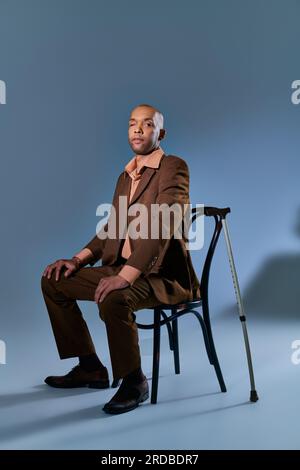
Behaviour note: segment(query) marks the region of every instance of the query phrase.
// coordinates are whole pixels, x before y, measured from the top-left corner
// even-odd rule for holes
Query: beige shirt
[[[158,168],[161,159],[163,154],[165,153],[160,146],[148,155],[136,155],[129,161],[125,167],[125,171],[128,173],[131,178],[131,187],[130,191],[129,202],[130,202],[135,191],[141,179],[144,167]],[[129,265],[125,264],[119,273],[126,280],[132,285],[135,280],[140,276],[141,272],[140,270]],[[127,233],[122,250],[121,256],[128,259],[131,253],[130,241]]]

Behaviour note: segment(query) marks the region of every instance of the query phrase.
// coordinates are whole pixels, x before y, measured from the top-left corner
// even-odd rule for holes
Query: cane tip
[[[257,393],[256,390],[251,390],[250,395],[250,401],[253,402],[257,402],[259,398]]]

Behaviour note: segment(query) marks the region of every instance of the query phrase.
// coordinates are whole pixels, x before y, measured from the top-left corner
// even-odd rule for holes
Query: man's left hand
[[[112,275],[114,276],[103,277],[100,281],[96,289],[94,299],[96,303],[102,302],[109,292],[110,292],[116,289],[120,289],[131,286],[129,285],[131,284],[127,281],[121,276],[117,275]]]

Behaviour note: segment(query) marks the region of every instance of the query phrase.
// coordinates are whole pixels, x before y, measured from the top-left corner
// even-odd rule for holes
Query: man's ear
[[[166,134],[166,130],[164,129],[160,129],[160,131],[159,135],[158,140],[162,140],[164,139]]]

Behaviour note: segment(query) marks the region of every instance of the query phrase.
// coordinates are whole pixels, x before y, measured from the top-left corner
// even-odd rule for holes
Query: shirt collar
[[[160,146],[147,155],[142,157],[138,163],[136,154],[125,166],[125,170],[129,175],[133,179],[137,179],[141,177],[141,171],[143,167],[158,168],[160,163],[161,158],[164,153],[163,149]]]

